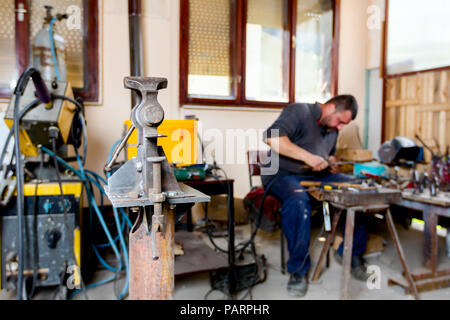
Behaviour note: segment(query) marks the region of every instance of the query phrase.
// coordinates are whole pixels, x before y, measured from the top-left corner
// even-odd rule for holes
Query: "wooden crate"
[[[338,149],[337,152],[337,157],[344,161],[352,161],[361,162],[372,161],[373,157],[372,152],[371,150],[359,149]]]

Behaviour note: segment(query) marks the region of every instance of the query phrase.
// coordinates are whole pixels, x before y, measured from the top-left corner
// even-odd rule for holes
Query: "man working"
[[[341,95],[331,99],[324,104],[292,104],[285,107],[276,121],[265,132],[264,137],[265,141],[271,148],[271,159],[279,155],[279,169],[275,174],[265,175],[262,171],[262,180],[265,190],[279,200],[282,207],[281,211],[282,227],[287,240],[289,255],[287,266],[290,277],[287,288],[290,295],[300,297],[306,294],[308,285],[307,274],[310,267],[309,247],[310,237],[311,199],[307,192],[298,192],[301,181],[342,182],[349,181],[351,177],[337,172],[337,168],[332,164],[337,161],[335,156],[338,133],[347,124],[354,120],[357,114],[358,106],[354,97],[350,95]],[[355,225],[354,242],[352,254],[352,275],[360,280],[367,280],[367,275],[362,256],[366,248],[367,236],[363,225]],[[335,255],[338,262],[342,262],[343,243]]]

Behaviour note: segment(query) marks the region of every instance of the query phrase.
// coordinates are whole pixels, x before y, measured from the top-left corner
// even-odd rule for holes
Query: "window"
[[[98,101],[99,95],[98,34],[98,1],[80,0],[1,0],[0,5],[0,98],[10,98],[19,75],[27,68],[33,65],[33,49],[36,37],[42,26],[43,19],[46,13],[44,6],[49,5],[53,7],[52,13],[69,13],[69,19],[55,23],[54,31],[63,37],[65,42],[65,58],[67,73],[67,79],[73,87],[75,95],[81,97],[86,101]]]
[[[180,44],[180,104],[230,105],[280,107],[295,102],[323,102],[337,93],[337,65],[339,0],[182,0],[180,10],[181,21]]]
[[[450,19],[447,18],[450,11],[450,1],[446,0],[430,0],[426,1],[418,0],[389,0],[387,3],[387,15],[388,19],[387,28],[387,34],[386,71],[388,75],[393,75],[441,68],[450,67]]]

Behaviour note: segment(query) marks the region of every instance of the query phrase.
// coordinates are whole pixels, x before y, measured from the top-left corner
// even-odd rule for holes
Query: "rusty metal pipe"
[[[156,162],[153,162],[153,194],[157,194],[161,193],[161,164],[162,163],[154,161]]]
[[[129,22],[129,34],[130,56],[130,76],[143,76],[144,65],[143,56],[142,24],[142,5],[141,0],[128,0]],[[131,107],[135,106],[138,99],[137,94],[134,92],[131,93],[132,103]]]
[[[130,300],[162,300],[173,299],[174,286],[174,211],[163,205],[163,214],[166,218],[164,232],[159,232],[155,233],[156,243],[156,248],[160,248],[160,256],[158,260],[153,260],[153,250],[151,244],[150,235],[147,231],[146,223],[141,223],[132,236],[130,233]]]

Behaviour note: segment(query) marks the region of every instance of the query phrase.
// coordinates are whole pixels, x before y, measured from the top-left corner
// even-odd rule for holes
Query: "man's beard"
[[[327,115],[329,116],[325,116],[320,122],[321,125],[328,128],[329,130],[333,130],[337,128],[335,128],[330,126],[331,118],[332,115]]]

